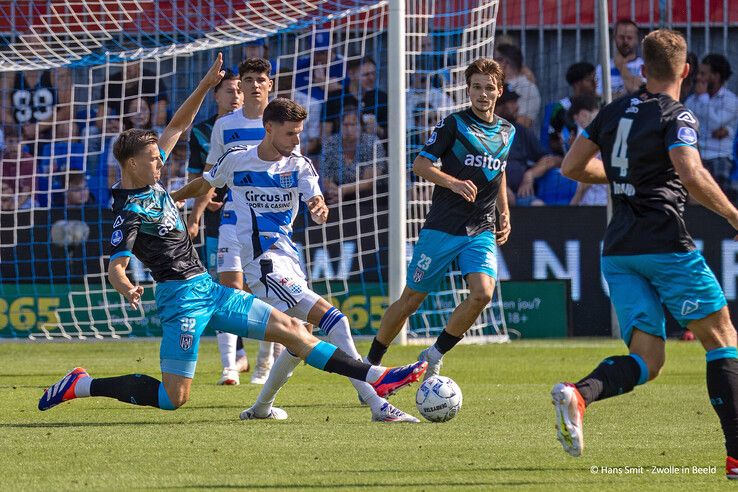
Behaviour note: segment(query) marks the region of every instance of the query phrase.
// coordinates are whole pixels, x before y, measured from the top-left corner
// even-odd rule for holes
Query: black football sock
[[[455,345],[461,341],[463,337],[458,337],[450,334],[444,329],[439,335],[434,345],[436,349],[442,354],[444,354],[451,350]]]
[[[644,384],[648,379],[648,369],[642,358],[635,354],[625,356],[612,356],[605,359],[587,376],[575,384],[587,405],[593,402],[629,392],[637,385]]]
[[[372,366],[362,361],[351,358],[350,356],[330,343],[320,341],[313,348],[307,356],[305,362],[314,367],[329,372],[338,374],[361,381],[366,381],[368,373]]]
[[[374,337],[368,354],[367,359],[371,364],[376,365],[380,365],[383,358],[388,349],[388,347],[379,342],[376,337]]]
[[[147,375],[139,374],[131,374],[122,376],[107,378],[93,378],[90,387],[90,396],[102,396],[116,399],[122,402],[143,406],[149,406],[169,410],[174,409],[164,388],[160,381]]]
[[[708,351],[706,355],[707,363],[706,373],[708,394],[712,405],[719,418],[724,435],[727,455],[738,459],[738,352],[735,347],[723,347]]]

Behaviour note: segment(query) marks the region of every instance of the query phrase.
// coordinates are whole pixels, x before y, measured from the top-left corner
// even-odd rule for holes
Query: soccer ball
[[[416,395],[416,406],[423,417],[432,422],[445,422],[454,418],[459,411],[462,405],[462,394],[458,385],[450,378],[442,376],[432,376],[425,380],[418,389]]]

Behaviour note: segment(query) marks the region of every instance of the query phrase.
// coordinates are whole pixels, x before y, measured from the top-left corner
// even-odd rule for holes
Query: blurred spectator
[[[320,101],[325,101],[328,93],[341,89],[341,83],[344,77],[344,60],[335,50],[331,50],[331,36],[329,31],[317,31],[309,39],[309,45],[305,51],[310,54],[298,58],[295,67],[295,86],[301,91]]]
[[[30,198],[34,191],[35,166],[33,156],[23,150],[21,144],[21,131],[19,125],[9,125],[4,128],[5,140],[5,145],[2,151],[0,163],[0,180],[13,197],[13,208],[19,208],[23,204],[27,203],[29,207],[34,203]]]
[[[97,113],[104,114],[103,107],[105,103],[113,108],[118,114],[125,115],[126,107],[132,99],[142,97],[147,101],[149,109],[152,114],[151,118],[153,126],[166,127],[169,101],[167,93],[167,86],[157,73],[143,67],[143,60],[134,60],[123,63],[123,69],[109,76],[107,84],[102,86],[99,98],[102,102]]]
[[[123,131],[134,128],[154,130],[157,134],[161,134],[165,125],[155,125],[153,120],[151,108],[147,99],[143,97],[138,97],[127,102],[125,106],[125,115],[123,118]]]
[[[272,73],[269,73],[270,77],[274,77],[274,72],[277,67],[277,61],[269,56],[269,47],[265,38],[261,38],[248,42],[243,45],[242,54],[239,61],[251,58],[262,58],[270,61],[272,69]]]
[[[515,46],[519,48],[520,44],[517,38],[509,34],[500,33],[495,35],[495,41],[497,45],[511,45]],[[536,78],[531,69],[523,62],[521,72],[528,80],[534,84],[536,84]]]
[[[701,156],[704,164],[720,186],[732,199],[735,195],[730,182],[730,178],[733,167],[733,144],[738,122],[738,97],[724,86],[732,73],[731,66],[726,58],[719,54],[709,54],[701,61],[694,88],[694,94],[686,100],[685,106],[692,111],[699,122],[699,143]]]
[[[380,89],[377,83],[376,68],[376,63],[371,57],[367,56],[359,60],[350,62],[347,68],[349,76],[341,89],[329,93],[326,108],[325,121],[330,121],[334,132],[338,130],[336,124],[345,107],[355,105],[357,101],[364,122],[366,126],[364,130],[368,133],[374,133],[381,139],[386,137],[388,112],[387,107],[388,98],[386,92]]]
[[[639,30],[637,24],[629,19],[621,19],[616,22],[614,29],[614,39],[615,49],[610,61],[611,91],[613,100],[626,94],[636,92],[644,82],[641,75],[642,59],[637,53],[639,42]],[[603,91],[602,66],[598,64],[596,73],[597,85],[597,94],[601,95]]]
[[[301,137],[301,150],[304,155],[314,155],[318,153],[320,148],[321,118],[322,103],[303,92],[298,91],[293,87],[294,77],[291,69],[284,67],[280,72],[277,78],[276,84],[277,88],[277,97],[284,97],[292,100],[304,107],[307,111],[308,117],[304,124],[304,128]]]
[[[450,75],[448,67],[456,65],[456,56],[454,52],[446,50],[440,51],[435,48],[434,43],[434,37],[444,37],[449,35],[443,32],[435,34],[429,33],[420,39],[420,53],[415,56],[415,74],[420,74],[427,79],[430,87],[435,89],[439,89],[443,87],[445,82],[450,81]],[[444,46],[445,39],[441,39],[441,46]]]
[[[694,93],[694,88],[696,81],[697,74],[699,66],[699,62],[696,54],[690,51],[687,55],[687,62],[690,67],[687,77],[682,80],[682,84],[680,90],[680,102],[684,103],[688,97]]]
[[[61,206],[65,202],[64,195],[67,185],[65,177],[69,171],[83,171],[85,167],[85,145],[79,139],[77,126],[71,120],[57,123],[52,134],[53,142],[44,144],[37,159],[38,183],[38,199],[41,206],[54,205]]]
[[[523,56],[521,50],[516,46],[509,44],[500,44],[495,49],[495,59],[502,66],[505,76],[505,81],[510,87],[514,91],[520,96],[518,103],[518,113],[517,122],[527,128],[531,128],[535,127],[539,114],[541,106],[541,97],[537,86],[527,77],[522,73],[523,61]]]
[[[96,199],[91,195],[86,176],[84,173],[73,173],[68,175],[68,184],[65,196],[66,197],[65,204],[66,208],[75,207],[80,207],[94,204]]]
[[[322,188],[328,203],[336,203],[340,197],[348,197],[364,191],[371,191],[374,186],[374,178],[384,173],[385,165],[384,160],[386,156],[384,148],[379,142],[376,135],[363,132],[358,110],[354,108],[345,108],[341,124],[340,133],[329,136],[323,140],[319,167],[322,180]]]
[[[571,89],[571,95],[555,102],[550,103],[546,106],[540,134],[542,148],[547,152],[563,156],[567,149],[567,145],[572,135],[576,136],[576,123],[568,117],[568,112],[571,106],[571,98],[584,94],[595,95],[596,91],[595,66],[585,61],[570,65],[566,73],[566,80]]]
[[[441,110],[449,111],[453,109],[454,103],[453,99],[446,94],[442,89],[434,87],[427,73],[416,73],[410,75],[410,80],[411,84],[406,93],[406,128],[408,132],[413,131],[424,130],[428,125],[423,122],[423,126],[415,126],[418,119],[417,108],[422,108],[425,110],[432,110],[437,116]],[[436,124],[438,121],[437,117],[432,120],[431,126]]]
[[[572,136],[571,144],[575,138],[592,122],[599,111],[599,99],[593,94],[582,94],[572,98],[571,106],[568,112],[568,117],[576,123],[576,130]],[[573,205],[602,206],[607,205],[608,199],[608,185],[604,184],[598,184],[578,183],[576,191],[569,204]]]
[[[16,123],[22,126],[22,139],[34,142],[50,139],[53,126],[56,122],[71,120],[71,72],[63,67],[53,70],[32,70],[24,72],[7,72],[0,77],[0,94],[4,95],[0,102],[5,110],[0,117],[6,124]],[[34,146],[33,153],[38,149]]]
[[[511,205],[541,205],[544,203],[534,195],[534,180],[547,170],[561,163],[561,158],[547,154],[540,145],[540,141],[533,130],[522,125],[517,119],[519,94],[507,85],[496,103],[495,112],[498,116],[507,120],[515,126],[516,132],[509,153],[505,172],[506,176],[508,199]]]

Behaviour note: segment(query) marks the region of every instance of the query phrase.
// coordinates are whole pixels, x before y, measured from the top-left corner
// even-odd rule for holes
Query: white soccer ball
[[[454,418],[459,411],[462,405],[462,394],[458,385],[450,378],[442,376],[432,376],[425,380],[418,389],[416,395],[416,406],[423,417],[432,422],[445,422]]]

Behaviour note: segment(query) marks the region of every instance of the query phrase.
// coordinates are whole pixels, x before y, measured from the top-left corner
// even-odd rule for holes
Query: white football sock
[[[356,348],[351,335],[349,323],[347,318],[343,315],[333,326],[327,336],[329,342],[341,349],[353,359],[361,360],[361,357]],[[370,407],[373,413],[377,413],[385,401],[379,397],[373,387],[368,383],[349,378],[350,381],[357,391],[359,395]]]
[[[301,359],[290,354],[288,350],[283,350],[277,359],[274,363],[269,375],[253,406],[255,411],[258,416],[264,416],[268,414],[273,404],[278,392],[291,376],[294,370],[300,364]]]
[[[236,349],[238,336],[230,333],[222,332],[217,333],[218,348],[220,353],[222,365],[224,369],[235,369],[236,365]]]
[[[376,382],[383,375],[387,368],[382,366],[376,366],[372,365],[367,374],[366,381],[367,383],[372,384]]]
[[[268,370],[271,366],[273,361],[273,342],[263,341],[259,341],[259,348],[257,356],[256,365],[256,370],[264,369]]]
[[[439,351],[438,350],[435,345],[430,345],[428,352],[427,351],[428,358],[432,361],[436,362],[442,359],[443,358],[443,354]]]
[[[75,397],[79,398],[84,397],[90,397],[90,388],[93,378],[89,377],[85,377],[78,380],[75,387]]]

